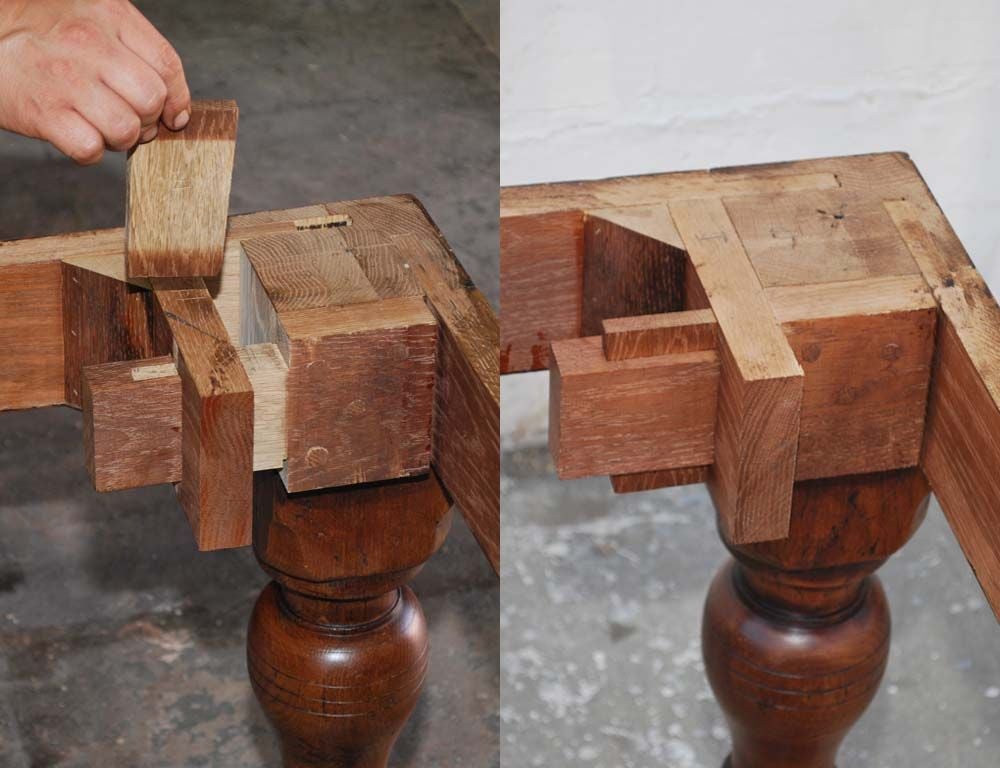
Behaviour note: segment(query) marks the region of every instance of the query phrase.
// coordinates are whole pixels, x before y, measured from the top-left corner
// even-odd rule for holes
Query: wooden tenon
[[[609,474],[617,492],[708,480],[726,540],[739,545],[785,538],[789,528],[793,485],[799,481],[921,466],[996,612],[1000,610],[1000,383],[1000,310],[911,161],[900,153],[503,189],[501,200],[501,368],[504,373],[551,368],[550,446],[561,477]]]

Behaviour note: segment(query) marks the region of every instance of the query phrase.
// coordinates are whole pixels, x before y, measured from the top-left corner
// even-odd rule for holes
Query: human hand
[[[47,141],[82,166],[99,162],[106,147],[119,152],[156,137],[160,121],[169,129],[179,130],[187,124],[190,114],[190,95],[180,59],[171,45],[128,0],[0,0],[0,128]]]

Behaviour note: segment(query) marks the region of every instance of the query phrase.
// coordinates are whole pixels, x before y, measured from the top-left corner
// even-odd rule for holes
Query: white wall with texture
[[[504,185],[610,176],[890,150],[909,151],[987,281],[1000,292],[1000,151],[993,136],[1000,130],[1000,2],[984,0],[847,0],[834,4],[784,0],[625,0],[616,3],[594,0],[503,0],[501,7],[501,181]],[[544,377],[534,374],[505,378],[502,396],[502,431],[505,440],[540,440],[545,434]]]

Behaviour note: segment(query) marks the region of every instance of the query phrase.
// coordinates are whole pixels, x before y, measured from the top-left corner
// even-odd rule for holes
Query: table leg
[[[873,474],[796,483],[789,539],[780,541],[729,547],[734,557],[721,568],[709,591],[703,621],[703,650],[708,678],[728,721],[733,739],[732,753],[726,765],[735,768],[834,768],[837,751],[844,737],[873,699],[886,667],[890,639],[890,617],[887,601],[875,571],[910,538],[924,517],[929,497],[927,484],[918,468]]]
[[[385,768],[394,743],[415,706],[428,664],[427,626],[418,601],[406,584],[443,542],[451,521],[450,505],[435,476],[288,496],[276,473],[259,473],[255,480],[254,547],[259,563],[274,580],[264,589],[254,609],[248,633],[248,667],[255,694],[281,740],[285,768]]]

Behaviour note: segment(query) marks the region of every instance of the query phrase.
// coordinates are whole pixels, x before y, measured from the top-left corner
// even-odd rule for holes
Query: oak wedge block
[[[188,126],[176,133],[162,128],[154,141],[138,145],[129,155],[127,173],[126,231],[127,271],[128,277],[208,277],[218,275],[222,268],[239,108],[234,101],[194,101]]]
[[[254,396],[251,384],[203,281],[197,278],[171,279],[156,278],[152,282],[157,304],[173,334],[176,363],[182,386],[182,479],[177,487],[178,497],[191,525],[200,550],[247,546],[251,536],[254,409]]]

